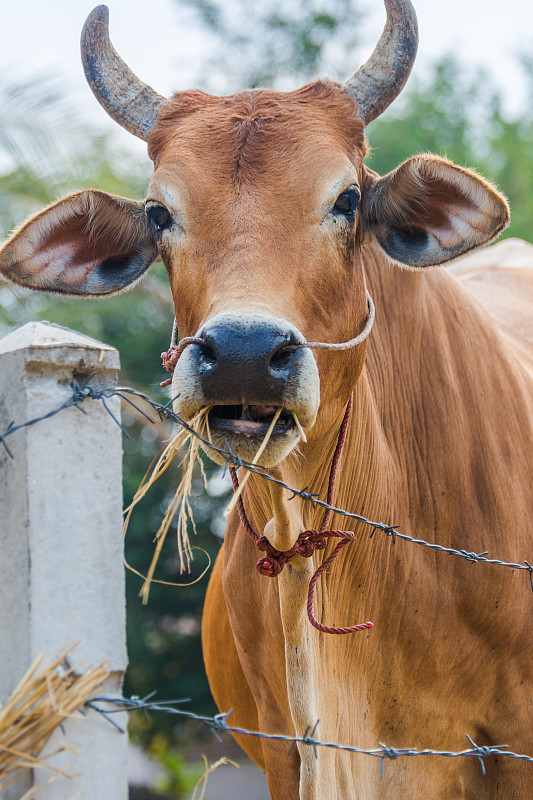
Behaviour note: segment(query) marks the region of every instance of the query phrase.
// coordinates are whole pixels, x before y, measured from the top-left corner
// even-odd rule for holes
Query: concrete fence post
[[[107,660],[111,673],[105,687],[106,694],[120,695],[126,662],[122,514],[121,431],[99,400],[88,399],[80,409],[69,408],[52,417],[18,431],[6,439],[12,459],[0,444],[0,703],[5,702],[36,657],[44,651],[49,659],[78,642],[70,663],[82,671]],[[118,352],[109,346],[54,324],[33,322],[0,339],[0,433],[8,427],[46,414],[71,397],[73,378],[99,388],[115,385],[119,363]],[[127,800],[127,738],[94,711],[85,717],[71,718],[48,745],[51,753],[62,740],[79,752],[60,754],[50,763],[80,775],[72,780],[60,779],[45,787],[50,774],[45,770],[34,770],[34,775],[10,788],[4,800],[18,800],[29,788],[40,787],[39,800],[69,800],[75,796],[90,800]],[[117,419],[120,415],[118,397],[105,401]],[[127,720],[114,717],[125,728]]]

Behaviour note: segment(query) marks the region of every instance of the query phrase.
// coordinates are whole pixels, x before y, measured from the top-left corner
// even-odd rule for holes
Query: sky
[[[517,113],[526,98],[517,59],[521,52],[533,52],[533,6],[530,0],[507,0],[503,3],[492,0],[414,0],[419,20],[420,36],[419,54],[413,72],[414,76],[423,77],[429,62],[444,53],[453,52],[460,56],[471,69],[481,65],[488,70],[496,85],[506,89],[508,113]],[[79,35],[85,18],[95,4],[95,0],[0,0],[2,7],[2,24],[0,32],[0,74],[21,75],[55,72],[64,75],[86,109],[89,118],[98,124],[109,125],[102,110],[93,98],[84,80],[79,54]],[[162,94],[168,95],[177,89],[189,88],[199,50],[206,45],[206,40],[194,25],[191,13],[172,0],[109,0],[111,38],[119,53],[141,79]],[[362,46],[354,54],[353,73],[366,58],[379,38],[385,19],[383,0],[360,0],[368,12],[361,28]]]

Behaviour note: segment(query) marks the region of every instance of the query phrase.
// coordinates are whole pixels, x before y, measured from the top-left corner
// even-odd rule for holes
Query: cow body
[[[507,239],[490,248],[463,258],[451,265],[450,272],[461,281],[490,314],[498,329],[503,335],[510,338],[510,345],[514,352],[533,368],[533,317],[531,311],[533,300],[533,245],[520,239]]]
[[[366,167],[365,125],[380,113],[404,85],[416,47],[416,20],[409,0],[385,0],[389,22],[369,62],[344,85],[321,80],[290,93],[254,89],[221,99],[198,92],[182,92],[167,101],[135,78],[108,43],[106,8],[94,9],[82,37],[85,69],[94,92],[115,120],[147,141],[155,171],[144,204],[90,190],[71,195],[31,218],[0,250],[0,274],[27,287],[82,295],[114,293],[132,284],[159,257],[166,263],[179,332],[186,342],[173,374],[173,408],[188,421],[204,410],[214,443],[250,460],[271,425],[273,434],[259,460],[273,478],[326,498],[332,459],[347,404],[353,397],[353,411],[337,480],[335,505],[428,541],[521,563],[530,553],[533,420],[532,365],[524,292],[518,299],[521,315],[508,317],[502,297],[493,296],[488,313],[454,277],[437,267],[493,240],[510,221],[506,200],[476,174],[432,155],[416,155],[382,178]],[[398,541],[337,515],[330,526],[357,534],[317,585],[314,614],[328,627],[373,620],[374,630],[344,635],[320,633],[308,623],[305,608],[310,577],[334,547],[292,560],[276,578],[263,577],[254,568],[260,554],[234,511],[208,590],[203,621],[204,653],[213,694],[222,712],[233,709],[231,723],[267,733],[304,736],[314,730],[319,740],[354,746],[462,750],[468,734],[480,746],[500,744],[532,755],[530,597],[527,579],[502,567],[482,565]],[[532,766],[503,758],[486,759],[485,777],[476,758],[464,762],[420,755],[388,763],[381,781],[379,760],[301,743],[288,757],[286,743],[237,737],[246,751],[266,770],[273,800],[525,798],[533,792]],[[278,551],[289,551],[303,532],[320,526],[322,512],[280,487],[253,474],[242,495],[252,528]],[[367,327],[368,289],[376,307],[376,322],[368,340],[337,350]]]
[[[531,716],[532,645],[528,630],[530,591],[525,575],[494,566],[479,565],[399,541],[395,545],[380,532],[369,538],[370,529],[336,517],[332,526],[356,530],[359,542],[347,548],[319,586],[316,606],[324,623],[342,625],[371,618],[376,628],[347,637],[323,635],[310,627],[304,614],[310,563],[304,560],[286,575],[287,594],[273,581],[256,573],[257,552],[235,517],[229,525],[223,552],[212,576],[204,613],[203,634],[208,674],[219,708],[233,711],[230,723],[264,731],[303,735],[320,720],[316,735],[320,740],[371,748],[384,741],[388,746],[459,750],[467,748],[466,733],[479,745],[506,744],[516,752],[532,753]],[[395,525],[407,535],[512,561],[522,560],[531,548],[531,496],[525,488],[532,476],[532,374],[475,300],[442,268],[426,275],[384,269],[379,254],[368,251],[364,267],[376,306],[376,319],[364,370],[354,389],[354,410],[335,505]],[[483,776],[478,762],[419,758],[387,762],[383,781],[379,779],[380,764],[368,757],[319,749],[299,747],[308,778],[302,775],[302,794],[298,794],[300,775],[297,752],[288,760],[284,744],[238,738],[241,745],[268,773],[272,798],[469,798],[526,797],[532,792],[533,780],[529,764],[486,761],[487,775]],[[282,468],[287,483],[324,495],[340,419],[324,438]],[[252,476],[244,500],[250,519],[260,531],[272,512],[266,487]],[[289,658],[290,639],[311,654],[312,663]],[[320,511],[302,507],[306,528],[316,528]],[[283,620],[292,616],[298,632],[288,637]],[[293,705],[299,708],[298,725],[291,714]],[[221,625],[225,605],[229,619]]]

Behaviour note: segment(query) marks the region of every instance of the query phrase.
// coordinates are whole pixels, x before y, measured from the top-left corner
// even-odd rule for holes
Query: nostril
[[[271,368],[275,370],[281,370],[286,368],[289,364],[293,349],[286,346],[282,346],[277,350],[275,351],[271,358],[270,363]]]
[[[213,347],[206,343],[199,345],[201,358],[205,363],[211,364],[215,364],[217,359],[215,351]]]

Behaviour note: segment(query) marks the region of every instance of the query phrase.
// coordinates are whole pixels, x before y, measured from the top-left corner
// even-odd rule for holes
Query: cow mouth
[[[273,419],[280,407],[265,405],[244,405],[215,405],[209,410],[208,421],[210,430],[215,430],[221,433],[263,437],[267,434]],[[294,415],[289,411],[282,409],[271,435],[284,435],[295,427]]]

